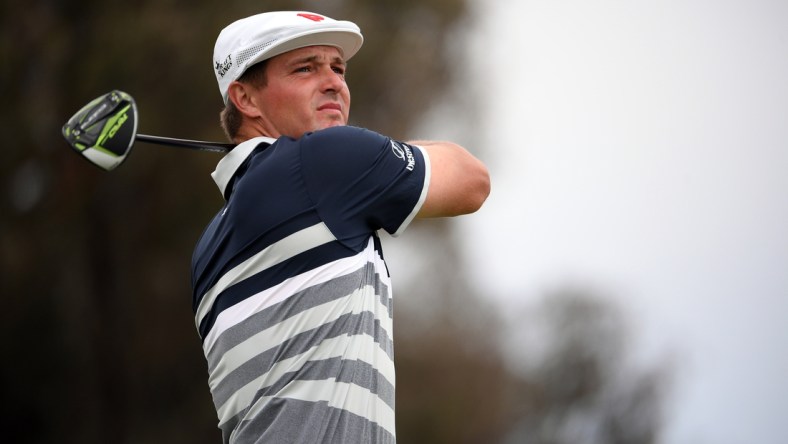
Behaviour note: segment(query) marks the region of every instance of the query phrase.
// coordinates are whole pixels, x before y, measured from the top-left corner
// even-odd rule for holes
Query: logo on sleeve
[[[393,140],[390,141],[392,149],[395,156],[400,159],[407,162],[406,170],[413,171],[415,166],[415,159],[412,152],[411,148],[407,145],[401,144]]]

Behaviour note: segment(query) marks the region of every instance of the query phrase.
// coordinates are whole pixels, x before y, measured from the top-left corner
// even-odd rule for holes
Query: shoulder
[[[357,150],[361,148],[373,149],[382,147],[388,144],[389,138],[368,129],[350,126],[337,126],[305,134],[301,139],[302,148],[307,149],[321,149],[325,148],[346,149],[353,148]]]
[[[299,140],[301,161],[305,168],[312,170],[316,169],[336,173],[343,171],[349,174],[357,174],[362,171],[372,168],[377,164],[386,148],[390,146],[390,139],[373,131],[363,128],[347,126],[333,127],[306,134]]]

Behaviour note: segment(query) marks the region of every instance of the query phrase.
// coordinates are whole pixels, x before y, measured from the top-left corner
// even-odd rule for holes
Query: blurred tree
[[[7,155],[0,166],[4,192],[0,201],[0,286],[4,299],[4,318],[0,326],[0,350],[7,364],[1,368],[5,438],[9,442],[140,442],[217,442],[219,435],[207,385],[205,364],[190,312],[189,261],[194,242],[222,199],[209,176],[218,157],[139,145],[123,167],[107,175],[70,152],[59,133],[62,123],[89,100],[114,88],[133,94],[140,109],[140,132],[190,138],[221,139],[217,116],[222,105],[211,69],[214,39],[223,26],[236,19],[266,10],[307,9],[359,22],[366,37],[364,49],[351,62],[348,78],[353,94],[352,123],[402,138],[451,81],[449,31],[466,12],[466,0],[382,1],[266,1],[230,0],[222,2],[171,0],[96,1],[10,0],[0,4],[0,90],[5,101],[0,120]]]
[[[397,432],[399,441],[410,444],[488,443],[523,444],[657,444],[662,424],[663,399],[668,389],[670,366],[666,364],[636,366],[631,364],[630,343],[632,336],[626,317],[618,308],[587,288],[569,288],[551,292],[535,308],[512,300],[515,310],[503,313],[489,299],[495,296],[483,294],[467,279],[458,237],[437,243],[433,240],[451,221],[431,221],[414,225],[415,230],[397,244],[396,257],[389,262],[393,275],[406,266],[412,275],[397,287],[397,320],[395,327],[397,366]],[[430,254],[424,254],[424,245],[430,245]]]
[[[521,344],[518,355],[527,357],[524,367],[518,372],[519,380],[511,393],[513,422],[505,444],[653,444],[659,442],[659,433],[662,428],[662,410],[671,368],[668,361],[645,368],[638,368],[629,360],[630,331],[622,314],[613,306],[585,290],[567,289],[548,295],[541,306],[525,317],[528,323],[523,327],[531,345]]]
[[[476,294],[465,273],[459,243],[444,235],[439,243],[434,240],[443,233],[452,233],[446,225],[452,224],[447,220],[418,222],[403,242],[412,245],[415,251],[410,254],[398,250],[399,257],[391,260],[390,267],[393,275],[399,271],[400,263],[409,267],[410,279],[396,281],[395,351],[397,370],[397,442],[412,444],[468,444],[501,442],[508,426],[508,393],[517,381],[507,368],[500,347],[502,324],[496,308]],[[430,245],[430,252],[425,254],[423,245]]]
[[[0,330],[3,425],[5,441],[33,443],[67,442],[98,443],[218,442],[219,435],[207,385],[206,368],[190,311],[189,260],[194,242],[222,199],[208,175],[218,157],[139,145],[123,167],[107,175],[70,152],[58,131],[65,120],[87,101],[116,87],[132,94],[139,104],[141,132],[191,138],[221,139],[218,118],[221,102],[210,67],[214,40],[220,29],[232,20],[265,10],[307,9],[358,22],[366,37],[364,49],[351,61],[348,78],[353,94],[352,123],[407,139],[426,112],[457,79],[455,30],[468,12],[467,0],[357,0],[267,1],[229,0],[221,2],[170,0],[96,1],[10,0],[0,4],[0,91],[6,102],[0,121],[7,155],[0,166],[5,191],[0,199],[0,282],[5,308]],[[464,277],[464,264],[449,220],[415,224],[408,236],[432,247],[403,260],[420,263],[410,282],[397,279],[397,304],[398,435],[402,443],[487,443],[529,435],[536,430],[546,436],[564,436],[568,414],[546,413],[575,411],[573,400],[599,399],[593,393],[615,393],[605,366],[595,367],[595,353],[559,342],[552,369],[577,382],[570,391],[549,378],[546,368],[525,378],[509,371],[498,347],[501,324],[493,309],[479,298]],[[639,383],[618,387],[633,406],[648,405],[649,385]],[[624,414],[603,416],[612,431],[631,409],[624,403],[614,403]],[[586,325],[583,316],[570,322]]]

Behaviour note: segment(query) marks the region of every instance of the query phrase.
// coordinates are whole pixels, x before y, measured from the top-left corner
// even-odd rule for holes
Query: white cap
[[[220,32],[215,45],[213,60],[215,73],[220,91],[226,105],[229,85],[236,80],[252,65],[288,51],[308,46],[323,45],[333,46],[339,48],[345,60],[350,59],[360,48],[363,42],[363,38],[357,25],[348,21],[338,21],[322,15],[301,11],[278,11],[259,14],[235,21]]]

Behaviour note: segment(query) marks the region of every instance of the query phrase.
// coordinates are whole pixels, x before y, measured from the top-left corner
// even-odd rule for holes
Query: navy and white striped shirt
[[[209,384],[225,443],[395,443],[393,337],[391,284],[376,231],[383,229],[396,236],[406,228],[425,200],[429,182],[429,160],[426,151],[363,129],[345,126],[309,133],[298,140],[258,138],[240,144],[221,161],[213,175],[225,198],[225,204],[201,236],[193,256],[193,307],[209,370]]]

